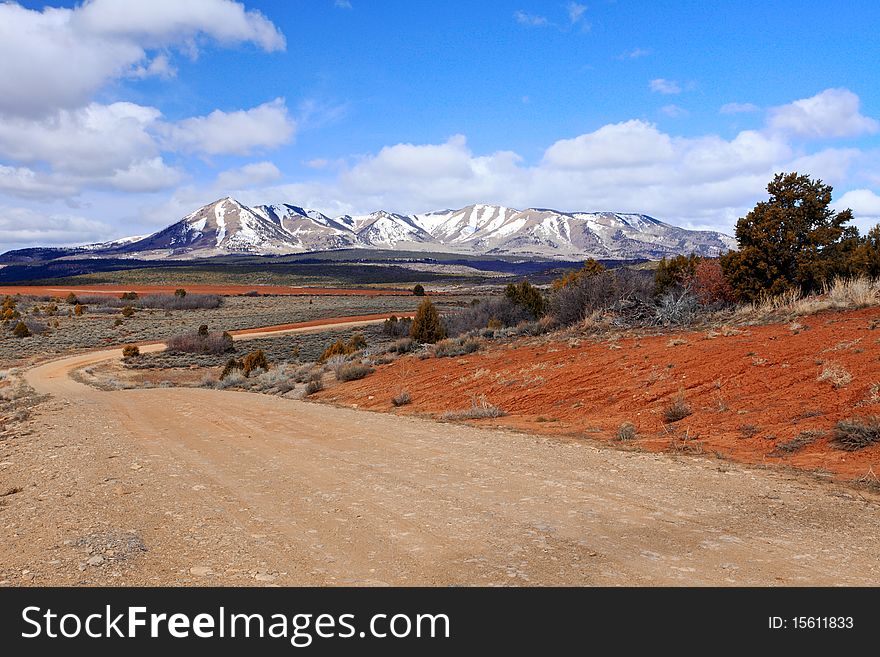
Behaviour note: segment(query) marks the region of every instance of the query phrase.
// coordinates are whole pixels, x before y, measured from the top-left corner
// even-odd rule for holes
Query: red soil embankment
[[[838,420],[880,413],[880,310],[876,308],[845,312],[831,312],[799,318],[796,323],[664,335],[597,342],[586,339],[567,341],[532,341],[488,346],[485,351],[458,358],[403,358],[362,380],[341,384],[314,396],[318,399],[383,411],[436,414],[469,408],[471,396],[483,396],[510,415],[482,422],[545,434],[570,435],[614,441],[621,423],[632,422],[639,436],[629,444],[656,451],[675,449],[718,455],[750,463],[777,463],[804,469],[821,469],[849,478],[880,476],[880,443],[856,452],[840,451],[829,443]],[[680,390],[693,414],[669,425],[664,420],[664,411]],[[785,451],[785,443],[807,431],[826,432],[801,448]],[[395,411],[390,397],[404,389],[410,393],[413,403]],[[829,380],[818,380],[825,369],[848,372],[852,381],[838,378],[838,388]]]
[[[192,285],[182,284],[177,286],[161,285],[144,285],[122,286],[114,284],[110,285],[37,286],[0,286],[0,295],[65,296],[71,292],[78,294],[98,294],[117,295],[131,291],[141,294],[171,294],[180,287],[186,288],[187,292],[201,294],[238,295],[256,291],[262,294],[269,295],[360,296],[388,296],[411,295],[411,290],[401,289],[356,289],[309,287],[295,287],[271,285],[230,285],[198,284]]]

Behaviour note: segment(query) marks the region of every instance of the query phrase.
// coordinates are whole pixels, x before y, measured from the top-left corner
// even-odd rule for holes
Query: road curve
[[[37,391],[53,395],[2,464],[0,477],[21,482],[22,494],[0,516],[6,529],[0,545],[0,576],[34,584],[237,585],[265,583],[303,585],[875,585],[880,583],[880,513],[876,504],[837,487],[796,476],[717,461],[606,449],[593,444],[346,409],[258,394],[200,389],[152,389],[103,392],[73,381],[68,374],[77,367],[121,355],[113,349],[64,358],[30,369],[25,377]],[[96,566],[82,546],[121,533],[139,537],[147,551],[114,552]]]

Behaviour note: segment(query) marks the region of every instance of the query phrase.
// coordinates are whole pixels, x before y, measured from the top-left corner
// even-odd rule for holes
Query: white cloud
[[[683,90],[678,82],[661,78],[657,78],[649,81],[649,87],[651,91],[667,95],[679,94]]]
[[[730,102],[732,103],[727,103],[722,106],[719,111],[722,114],[727,114],[750,113],[758,111],[760,109],[757,105],[750,103],[746,103]]]
[[[673,104],[669,104],[660,108],[660,112],[671,118],[680,118],[688,116],[689,112],[683,108],[677,105]]]
[[[582,21],[588,6],[575,2],[568,2],[567,8],[570,24],[576,24]]]
[[[855,216],[867,219],[874,223],[880,221],[880,195],[869,189],[852,189],[835,201],[834,206],[839,209],[850,208]]]
[[[334,0],[334,6],[341,9],[352,9],[352,5],[350,0]]]
[[[0,206],[0,245],[12,247],[36,244],[49,246],[54,245],[72,245],[106,240],[112,229],[105,223],[78,216],[53,213],[43,213],[27,208]]]
[[[774,108],[770,112],[769,127],[774,130],[802,137],[817,138],[851,137],[860,135],[876,133],[880,128],[878,121],[860,114],[860,100],[857,95],[846,89],[828,89],[816,95]]]
[[[285,48],[284,37],[271,22],[256,11],[246,11],[242,5],[231,0],[152,0],[148,3],[123,0],[92,0],[72,9],[47,7],[40,12],[11,3],[0,4],[0,60],[3,64],[3,73],[0,77],[0,113],[32,116],[50,113],[60,108],[76,108],[89,102],[97,91],[113,80],[128,76],[167,75],[172,69],[166,58],[149,56],[149,50],[175,48],[195,51],[199,39],[210,39],[224,45],[250,42],[269,52]]]
[[[258,149],[274,148],[289,142],[294,136],[296,124],[289,114],[283,99],[279,98],[251,109],[226,112],[217,109],[206,116],[189,118],[172,124],[165,124],[158,127],[164,147],[171,150],[212,155],[226,154],[247,155]]]
[[[272,162],[265,161],[261,162],[250,163],[241,167],[221,172],[217,177],[216,186],[227,191],[234,190],[260,185],[264,185],[278,180],[282,175],[280,170]]]
[[[559,140],[548,148],[545,152],[542,164],[552,169],[586,169],[636,167],[670,160],[674,155],[671,138],[657,130],[655,126],[639,120],[632,120],[627,122],[606,125],[591,133],[584,134],[572,139]]]
[[[651,50],[637,47],[631,50],[624,52],[616,58],[622,60],[629,59],[636,59],[648,56],[653,53]]]
[[[529,14],[521,10],[517,10],[514,14],[514,18],[518,24],[533,27],[541,27],[548,26],[549,22],[546,17],[538,15]]]
[[[0,192],[12,196],[24,198],[42,199],[76,194],[77,189],[74,185],[62,183],[48,175],[43,174],[26,167],[13,167],[0,165]]]
[[[93,103],[77,110],[62,110],[52,115],[35,119],[12,117],[0,121],[0,155],[22,164],[48,163],[53,169],[83,175],[103,174],[128,166],[132,161],[157,155],[159,150],[149,131],[161,115],[157,109],[126,102],[118,102],[107,105]]]

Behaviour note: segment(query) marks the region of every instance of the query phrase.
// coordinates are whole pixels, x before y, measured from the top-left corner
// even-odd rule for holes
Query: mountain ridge
[[[229,196],[205,205],[158,232],[142,237],[68,248],[35,248],[10,251],[1,257],[6,262],[59,252],[57,257],[97,257],[196,258],[235,254],[276,255],[356,248],[421,251],[441,251],[471,255],[516,255],[554,259],[605,258],[652,258],[691,253],[713,257],[735,247],[735,239],[719,232],[682,229],[644,214],[605,212],[564,212],[547,208],[528,208],[521,210],[498,205],[474,204],[463,207],[409,215],[380,210],[368,214],[333,217],[295,204],[271,204],[248,207]]]

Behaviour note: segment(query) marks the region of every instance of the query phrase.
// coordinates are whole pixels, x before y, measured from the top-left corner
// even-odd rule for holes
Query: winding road
[[[571,441],[348,409],[251,393],[183,388],[101,391],[73,381],[68,374],[78,367],[121,356],[119,351],[101,351],[60,359],[28,370],[26,379],[39,393],[52,395],[30,422],[30,433],[10,442],[0,464],[0,481],[23,488],[0,511],[0,578],[6,584],[246,585],[877,585],[880,581],[880,514],[876,503],[851,490],[797,475],[740,466],[719,460],[615,450],[584,441]]]

